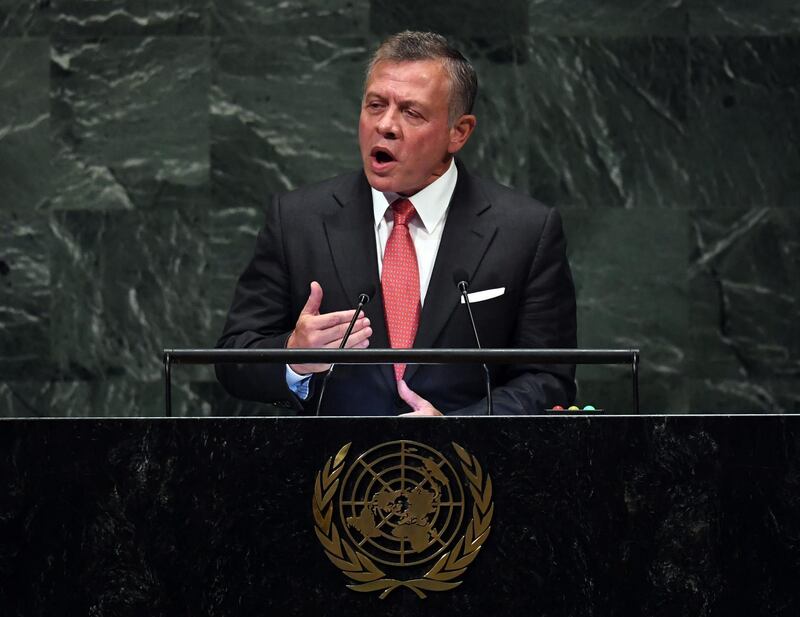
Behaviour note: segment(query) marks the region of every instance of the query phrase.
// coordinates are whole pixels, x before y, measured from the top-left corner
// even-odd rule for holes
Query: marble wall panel
[[[202,211],[187,207],[164,210],[98,213],[87,211],[59,213],[54,223],[57,240],[53,260],[53,302],[62,309],[53,316],[54,354],[65,375],[91,379],[119,375],[146,382],[160,379],[161,350],[166,347],[212,347],[220,333],[237,277],[252,252],[255,236],[262,221],[260,212],[239,210]]]
[[[51,25],[52,3],[47,1],[15,0],[0,0],[0,36],[40,36],[49,33]]]
[[[687,33],[689,8],[695,0],[651,0],[636,2],[627,0],[528,0],[530,33],[550,35],[595,36],[603,37],[637,35],[681,36]]]
[[[480,0],[440,0],[436,2],[425,0],[407,0],[400,2],[389,0],[370,0],[370,23],[372,31],[384,35],[408,29],[413,30],[431,30],[447,35],[489,37],[526,34],[528,29],[528,0],[506,0],[501,11],[496,5]]]
[[[476,109],[479,124],[464,156],[472,169],[526,192],[551,205],[629,208],[686,205],[691,191],[685,154],[688,129],[686,113],[687,86],[685,77],[688,47],[684,40],[665,38],[593,39],[579,38],[528,37],[508,47],[508,40],[468,49],[482,81]]]
[[[188,37],[116,37],[104,39],[58,39],[53,45],[51,82],[52,86],[52,126],[56,150],[54,207],[60,209],[122,209],[176,206],[207,201],[209,168],[208,142],[209,45],[207,39]]]
[[[687,374],[686,351],[689,344],[686,304],[687,294],[688,214],[685,210],[652,208],[631,210],[567,208],[562,211],[578,301],[579,346],[590,348],[639,348],[642,354],[641,375],[641,405],[643,410],[681,409],[687,393],[679,385]],[[578,370],[581,402],[616,411],[631,410],[630,370],[626,367],[581,366]]]
[[[115,35],[130,36],[153,35],[204,35],[208,29],[208,12],[209,0],[123,0],[54,0],[56,10],[53,20],[53,32],[61,36],[100,36]]]
[[[214,50],[214,72],[211,99],[211,152],[215,198],[217,203],[251,206],[262,204],[268,193],[285,191],[359,167],[360,161],[357,139],[357,128],[363,77],[363,67],[368,51],[368,42],[362,38],[274,37],[264,40],[223,39]]]
[[[4,211],[28,211],[44,207],[50,196],[50,166],[51,152],[49,130],[49,45],[46,39],[0,38],[0,207]]]
[[[755,2],[748,0],[690,0],[690,30],[692,34],[747,35],[765,35],[796,34],[800,33],[800,5],[794,0],[762,0]]]
[[[122,417],[163,415],[163,388],[159,382],[145,383],[119,378],[74,381],[61,379],[37,382],[7,382],[0,384],[0,416],[65,417],[92,417],[99,416]]]
[[[692,203],[703,208],[800,206],[800,71],[800,37],[763,38],[722,37],[691,39],[690,66],[691,88],[689,110],[691,133],[690,161],[693,190]]]
[[[226,37],[260,38],[264,36],[301,35],[315,35],[323,37],[352,36],[365,35],[368,29],[369,0],[292,0],[265,2],[258,0],[213,0],[212,22],[213,33]]]
[[[730,408],[769,410],[800,411],[800,393],[797,386],[800,375],[800,328],[796,325],[800,311],[800,213],[795,209],[773,208],[752,208],[735,210],[702,210],[693,215],[693,257],[690,269],[690,331],[692,343],[691,374],[699,379],[694,385],[693,405],[702,405],[710,411],[723,411]]]
[[[139,381],[122,376],[81,380],[48,379],[23,381],[0,381],[0,417],[155,417],[164,415],[165,409],[163,381],[159,380]],[[183,373],[184,367],[176,367],[173,374],[172,414],[176,417],[232,416],[249,415],[292,415],[292,411],[270,405],[236,400],[229,396],[216,382],[211,368],[195,372],[196,380]]]
[[[34,213],[24,214],[0,212],[0,382],[7,379],[32,380],[48,378],[54,371],[50,358],[51,284],[49,252],[51,234],[46,218]]]
[[[201,212],[189,207],[181,209],[121,212],[66,211],[54,214],[49,224],[40,217],[37,228],[26,222],[2,226],[2,262],[0,266],[0,345],[3,351],[0,367],[0,416],[152,416],[164,414],[161,351],[164,347],[212,347],[220,333],[238,274],[249,257],[262,221],[261,211],[238,209]],[[228,415],[271,415],[290,412],[272,406],[232,400],[216,383],[211,367],[176,366],[173,371],[173,414],[177,416]]]

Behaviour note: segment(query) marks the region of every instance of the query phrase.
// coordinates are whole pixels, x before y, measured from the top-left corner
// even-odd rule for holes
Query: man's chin
[[[365,168],[365,174],[371,187],[380,192],[387,192],[402,193],[401,184],[397,179],[389,175],[380,175],[375,173],[371,170]]]

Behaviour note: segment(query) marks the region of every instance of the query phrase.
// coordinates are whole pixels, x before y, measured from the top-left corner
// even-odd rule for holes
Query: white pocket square
[[[491,289],[469,293],[467,295],[470,303],[476,303],[498,297],[505,293],[505,287]],[[461,298],[461,303],[465,304],[463,295]]]

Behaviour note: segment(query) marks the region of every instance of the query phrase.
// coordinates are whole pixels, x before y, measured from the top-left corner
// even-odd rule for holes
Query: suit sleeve
[[[515,348],[575,348],[577,344],[576,305],[574,285],[566,253],[566,242],[558,210],[550,209],[543,225],[534,258],[531,264],[518,310],[519,314],[511,346]],[[540,412],[557,404],[568,405],[573,402],[576,393],[574,365],[540,365],[531,364],[510,366],[504,373],[494,373],[495,383],[502,383],[492,390],[494,413],[498,415],[515,415]],[[478,415],[486,413],[486,401],[484,400],[447,415]]]
[[[295,324],[296,316],[292,314],[290,295],[290,282],[284,247],[280,200],[276,197],[267,208],[265,223],[257,238],[254,254],[247,267],[238,280],[233,299],[221,337],[217,343],[217,348],[228,349],[272,349],[284,347]],[[297,410],[302,409],[299,401],[287,386],[285,375],[285,365],[276,363],[258,364],[219,364],[215,367],[218,380],[231,395],[242,399],[265,402],[290,401]]]

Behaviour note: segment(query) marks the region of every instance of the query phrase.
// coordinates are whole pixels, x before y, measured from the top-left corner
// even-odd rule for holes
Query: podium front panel
[[[316,615],[320,616],[495,615],[589,616],[594,615],[799,615],[800,533],[800,417],[711,415],[494,418],[275,418],[0,420],[0,603],[3,615]]]

